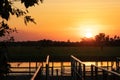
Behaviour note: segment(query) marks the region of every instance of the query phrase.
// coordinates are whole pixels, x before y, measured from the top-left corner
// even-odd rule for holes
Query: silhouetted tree
[[[109,42],[110,38],[108,34],[105,38],[105,41],[108,42]]]
[[[95,36],[95,39],[97,43],[98,43],[101,48],[101,50],[103,50],[103,46],[105,41],[105,33],[99,33],[99,34]]]
[[[105,44],[103,45],[108,46],[110,45],[110,38],[108,34],[106,37],[105,35],[105,43],[104,41]]]
[[[116,35],[113,37],[113,42],[111,43],[114,43],[114,46],[119,46],[120,44],[120,37]]]
[[[10,28],[8,24],[7,23],[11,15],[13,15],[17,17],[25,16],[24,17],[24,21],[26,25],[28,23],[26,22],[31,22],[35,23],[34,18],[30,17],[32,16],[27,15],[28,11],[29,13],[28,9],[29,7],[34,6],[34,5],[39,3],[39,1],[42,2],[43,0],[0,0],[0,18],[1,16],[0,25],[1,23],[0,28],[0,37],[3,36],[5,36],[6,33],[10,34],[8,33],[15,30],[11,28]],[[26,9],[25,10],[21,9],[13,4],[17,4],[14,2],[16,2],[20,1],[22,5],[23,3]]]

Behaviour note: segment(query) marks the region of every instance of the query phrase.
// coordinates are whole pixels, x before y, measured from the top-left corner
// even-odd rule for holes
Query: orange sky
[[[15,35],[15,39],[20,41],[25,40],[35,40],[46,39],[59,40],[63,40],[67,41],[68,39],[72,41],[79,41],[80,39],[80,38],[84,37],[87,32],[89,31],[93,36],[101,32],[103,32],[109,35],[120,35],[120,0],[44,0],[43,4],[36,5],[35,7],[29,8],[30,14],[30,15],[34,17],[37,23],[38,24],[35,24],[31,23],[26,26],[24,24],[22,18],[17,19],[13,17],[11,17],[10,22],[9,22],[12,27],[16,27],[18,29],[18,33],[17,34],[13,34]],[[18,6],[22,8],[23,8],[18,2],[17,4]]]

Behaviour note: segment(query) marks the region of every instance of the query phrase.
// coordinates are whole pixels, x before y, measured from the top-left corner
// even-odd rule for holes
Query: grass
[[[12,60],[13,58],[16,59],[20,58],[23,59],[28,59],[30,58],[31,60],[35,58],[37,58],[43,60],[43,58],[44,58],[48,55],[58,58],[58,57],[65,58],[66,58],[67,61],[67,58],[71,55],[75,55],[73,56],[82,57],[80,56],[85,57],[90,57],[95,56],[100,57],[98,56],[109,57],[118,57],[120,56],[119,49],[120,51],[120,47],[104,47],[102,51],[100,47],[38,47],[34,46],[30,47],[22,46],[23,47],[17,46],[19,47],[10,47],[8,48],[9,56]]]

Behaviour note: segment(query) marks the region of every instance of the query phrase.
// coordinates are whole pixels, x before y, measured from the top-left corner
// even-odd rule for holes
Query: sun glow
[[[79,33],[81,37],[91,38],[95,38],[93,37],[98,34],[100,31],[100,27],[101,27],[100,23],[97,22],[97,20],[89,19],[91,20],[87,19],[85,20],[84,20],[80,23],[78,24],[80,24],[79,27]]]
[[[83,31],[85,32],[84,36],[87,38],[92,38],[93,36],[93,32],[92,34],[93,30],[94,29],[88,28],[87,28]]]
[[[83,37],[90,38],[94,38],[95,35],[97,35],[96,29],[95,29],[91,27],[88,27],[83,29],[83,35],[82,33]]]
[[[93,36],[91,32],[87,32],[86,34],[85,32],[85,37],[88,38],[94,37]]]

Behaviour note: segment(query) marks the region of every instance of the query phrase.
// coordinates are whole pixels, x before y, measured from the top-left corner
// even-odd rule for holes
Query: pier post
[[[29,61],[29,75],[31,75],[31,61]]]
[[[75,68],[74,66],[75,75],[74,73],[75,80],[77,80],[77,61],[75,61]]]
[[[107,78],[108,74],[105,70],[102,70],[102,72],[103,80],[109,80]]]
[[[49,74],[49,67],[47,63],[46,65],[46,80],[48,80]]]
[[[120,58],[117,58],[116,63],[116,69],[118,73],[120,73],[119,64]]]
[[[36,62],[36,71],[37,69],[37,60]]]
[[[94,68],[92,64],[91,66],[91,79],[94,80],[93,76],[94,78],[94,69],[92,68]]]
[[[54,66],[54,62],[52,62],[52,67],[51,74],[53,77],[53,72],[54,68],[53,70]]]
[[[74,60],[71,59],[71,76],[74,77]]]
[[[46,80],[49,80],[49,54],[46,59]]]
[[[61,62],[61,76],[63,76],[64,70],[63,62]]]
[[[86,76],[85,73],[86,75],[85,64],[83,64],[83,65],[83,79],[85,80]]]
[[[109,62],[107,60],[107,71],[109,68]]]
[[[81,78],[82,78],[82,67],[80,62],[79,64],[78,73],[79,73]]]
[[[95,67],[95,79],[97,80],[98,78],[98,67]]]
[[[58,77],[59,73],[58,75],[58,69],[56,69],[56,78],[57,76],[56,80],[59,80],[59,75]]]

